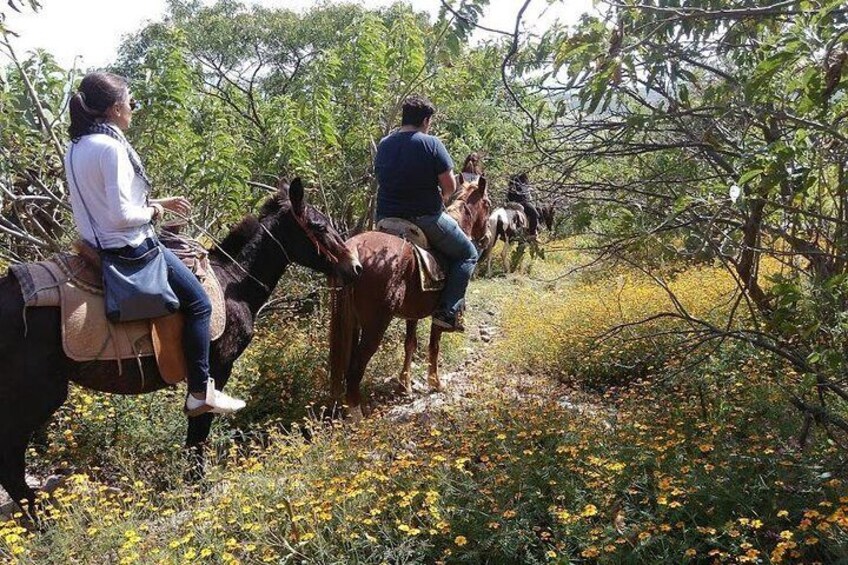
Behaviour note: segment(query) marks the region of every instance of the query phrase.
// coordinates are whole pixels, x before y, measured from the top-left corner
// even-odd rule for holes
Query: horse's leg
[[[472,275],[472,279],[475,279],[482,275],[484,270],[484,264],[487,264],[491,256],[491,253],[494,243],[493,243],[483,248],[479,256],[477,264],[474,271]],[[488,275],[488,272],[485,274]]]
[[[20,395],[15,400],[20,406],[28,408],[25,416],[8,411],[2,415],[4,428],[10,430],[0,441],[0,484],[13,501],[20,504],[23,500],[27,500],[26,509],[32,518],[36,517],[36,493],[26,482],[26,450],[32,433],[46,422],[50,417],[64,402],[67,396],[67,383],[58,377],[53,381],[45,380],[41,389],[20,391]]]
[[[504,266],[504,270],[505,274],[510,273],[510,267],[509,252],[510,242],[508,237],[505,237],[504,242],[502,253],[502,258]]]
[[[191,482],[197,482],[203,478],[206,458],[204,450],[215,417],[211,412],[194,417],[189,417],[186,440],[186,448],[190,458],[187,479]],[[210,354],[210,376],[215,379],[216,388],[222,390],[230,377],[232,369],[232,363],[221,363],[216,358],[216,353],[214,349]]]
[[[407,320],[406,324],[405,349],[405,355],[403,368],[400,375],[400,383],[406,395],[412,395],[411,378],[411,366],[412,358],[417,348],[417,320]]]
[[[390,322],[392,318],[386,318],[362,325],[360,338],[358,346],[352,353],[351,362],[347,376],[347,387],[346,402],[352,419],[357,420],[362,419],[360,384],[366,368],[370,360],[377,351]]]
[[[491,276],[491,269],[493,257],[493,250],[497,240],[491,246],[487,252],[486,263],[486,275],[487,277]]]
[[[26,450],[28,441],[24,439],[13,444],[3,446],[0,452],[0,483],[12,500],[17,503],[32,517],[36,517],[36,493],[27,483],[25,479]],[[23,508],[24,500],[27,508]]]
[[[429,358],[428,383],[432,390],[437,391],[441,391],[441,386],[438,371],[438,358],[440,346],[440,341],[442,330],[437,326],[431,325],[431,329],[429,347]]]
[[[2,360],[2,375],[0,385],[0,483],[15,503],[26,499],[29,512],[34,518],[36,507],[35,493],[25,482],[26,449],[32,433],[44,425],[56,410],[65,402],[68,392],[68,382],[63,373],[63,362],[58,310],[49,308],[33,308],[27,312],[28,331],[27,336],[5,351]]]
[[[188,418],[188,424],[186,442],[186,450],[189,460],[188,464],[189,466],[185,476],[186,481],[193,483],[202,480],[205,474],[205,464],[206,460],[205,447],[210,432],[214,417],[212,413],[206,413],[198,416]]]

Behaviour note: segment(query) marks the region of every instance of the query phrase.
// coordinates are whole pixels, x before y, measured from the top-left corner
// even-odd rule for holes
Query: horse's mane
[[[221,242],[214,247],[213,252],[219,252],[223,255],[232,257],[238,254],[260,229],[260,223],[256,216],[250,214],[245,217],[233,228],[230,231]]]
[[[464,183],[454,192],[448,206],[454,206],[461,202],[465,202],[478,188],[478,182],[472,183]]]
[[[458,213],[461,206],[464,205],[472,193],[478,189],[478,183],[468,183],[462,185],[453,195],[447,206],[446,211],[448,214],[457,219],[454,215]]]
[[[260,230],[262,222],[272,216],[277,216],[282,212],[287,211],[290,204],[287,193],[280,191],[269,197],[263,204],[258,215],[248,214],[237,224],[213,250],[219,252],[225,256],[233,257],[240,253],[255,237]]]

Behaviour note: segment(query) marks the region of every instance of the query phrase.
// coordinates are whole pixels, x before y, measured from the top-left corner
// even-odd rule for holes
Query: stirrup
[[[432,325],[440,328],[442,332],[448,333],[453,332],[464,332],[465,330],[462,320],[462,315],[461,311],[451,317],[443,312],[437,312],[432,315]]]
[[[206,388],[206,395],[203,400],[195,398],[189,391],[185,403],[184,410],[188,417],[193,417],[209,412],[217,414],[231,414],[245,407],[246,403],[242,400],[231,396],[221,391],[215,389],[214,379],[208,377]]]

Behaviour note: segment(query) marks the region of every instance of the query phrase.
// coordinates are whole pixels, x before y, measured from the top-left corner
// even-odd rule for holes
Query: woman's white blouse
[[[152,212],[146,201],[147,185],[136,175],[124,146],[118,141],[104,134],[85,135],[75,144],[70,145],[65,155],[65,165],[70,191],[70,198],[75,222],[81,237],[91,244],[95,245],[94,229],[103,249],[138,245],[155,234],[151,225]],[[93,227],[80,198],[80,192],[94,222]]]

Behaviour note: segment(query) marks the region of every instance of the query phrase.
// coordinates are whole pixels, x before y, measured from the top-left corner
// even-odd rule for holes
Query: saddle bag
[[[179,307],[178,299],[168,283],[168,269],[161,244],[157,241],[153,247],[138,257],[132,257],[107,249],[101,249],[100,254],[101,259],[106,317],[113,323],[160,317],[176,312]]]

